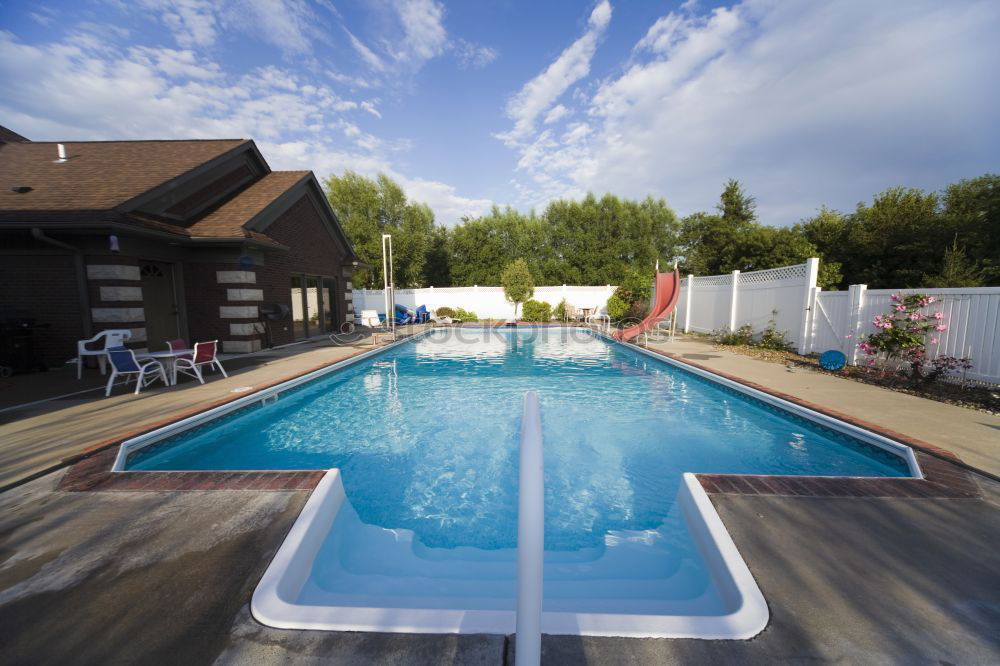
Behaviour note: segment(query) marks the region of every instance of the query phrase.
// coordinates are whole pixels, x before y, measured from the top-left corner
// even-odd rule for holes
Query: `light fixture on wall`
[[[118,254],[120,250],[118,237],[112,233],[109,238],[110,251],[115,254]]]

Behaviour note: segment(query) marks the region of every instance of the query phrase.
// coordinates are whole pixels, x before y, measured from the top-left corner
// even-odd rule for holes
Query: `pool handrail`
[[[536,666],[540,663],[544,544],[544,487],[542,438],[538,394],[532,390],[524,394],[519,458],[517,565],[516,666]]]

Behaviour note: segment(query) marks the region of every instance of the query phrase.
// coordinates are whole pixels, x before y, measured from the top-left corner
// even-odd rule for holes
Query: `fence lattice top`
[[[797,265],[757,271],[739,273],[739,284],[747,285],[774,282],[785,282],[805,279],[807,268],[805,263]],[[694,276],[694,286],[724,286],[731,285],[733,277],[731,273],[722,275],[706,276]],[[681,282],[682,286],[686,286],[689,279],[685,278]]]

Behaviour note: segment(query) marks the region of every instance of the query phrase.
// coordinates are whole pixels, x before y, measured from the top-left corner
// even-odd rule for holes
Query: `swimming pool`
[[[123,447],[118,466],[130,470],[339,469],[323,491],[334,510],[325,512],[326,529],[309,532],[311,558],[297,565],[308,570],[286,602],[301,608],[377,609],[382,620],[404,611],[396,626],[332,622],[332,628],[377,628],[392,630],[502,631],[514,606],[516,567],[518,438],[522,395],[532,389],[540,395],[545,465],[545,610],[556,626],[585,633],[631,635],[620,621],[597,627],[595,618],[711,618],[731,615],[732,596],[700,537],[693,506],[701,500],[683,479],[684,472],[883,477],[920,475],[907,448],[754,395],[580,329],[482,330],[436,330],[309,381],[179,433]],[[633,635],[691,635],[643,630]]]

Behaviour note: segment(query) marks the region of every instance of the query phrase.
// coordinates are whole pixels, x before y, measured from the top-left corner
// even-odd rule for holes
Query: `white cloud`
[[[139,0],[138,8],[156,11],[182,48],[202,48],[213,46],[225,31],[235,29],[254,35],[263,41],[279,48],[287,55],[307,56],[311,53],[314,41],[327,41],[322,22],[306,0]],[[121,7],[128,7],[128,3],[122,3]]]
[[[217,5],[210,0],[142,0],[141,7],[158,11],[162,20],[172,32],[177,43],[184,48],[209,46],[214,43],[218,35]]]
[[[345,27],[344,29],[349,38],[350,42],[352,46],[366,64],[373,69],[379,72],[385,71],[386,67],[382,59]]]
[[[514,121],[514,127],[508,132],[498,136],[509,145],[516,145],[533,133],[535,120],[543,113],[572,85],[589,74],[591,60],[597,48],[600,39],[610,21],[612,10],[608,0],[603,0],[591,11],[586,32],[564,51],[540,74],[523,86],[521,90],[508,101],[506,111],[509,118]]]
[[[496,60],[499,54],[495,49],[488,47],[475,44],[463,39],[459,39],[454,42],[452,46],[462,68],[467,68],[478,69],[484,67]]]
[[[399,0],[395,5],[404,33],[403,48],[395,52],[398,60],[414,58],[428,60],[443,53],[448,44],[447,33],[443,25],[444,6],[434,0]]]
[[[561,119],[572,113],[570,109],[561,104],[557,104],[548,111],[544,119],[544,124],[552,124],[557,122]]]
[[[664,196],[682,213],[711,209],[727,177],[739,178],[757,198],[763,222],[789,223],[812,213],[821,203],[848,209],[886,187],[901,184],[930,188],[995,169],[1000,148],[995,127],[1000,89],[991,85],[1000,56],[1000,6],[977,0],[941,4],[933,0],[887,3],[847,0],[824,4],[747,0],[739,4],[698,15],[688,7],[658,19],[637,44],[622,74],[601,81],[586,105],[590,132],[570,129],[558,141],[548,132],[533,137],[532,123],[524,122],[518,170],[530,180],[520,190],[540,200],[586,190],[609,191],[628,196]],[[518,121],[537,116],[544,104],[514,106]]]

